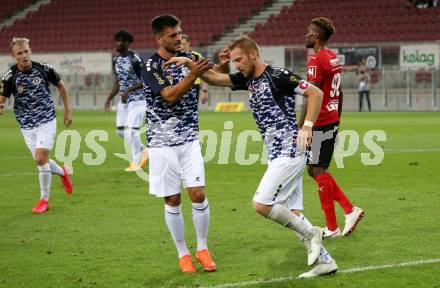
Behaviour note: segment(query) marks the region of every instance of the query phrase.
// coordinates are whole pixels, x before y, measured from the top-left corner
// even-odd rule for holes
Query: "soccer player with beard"
[[[314,49],[315,55],[308,61],[308,81],[312,84],[320,88],[324,93],[322,104],[318,118],[314,123],[305,119],[308,104],[306,99],[300,119],[298,122],[299,127],[313,127],[313,136],[311,150],[311,154],[308,160],[308,174],[315,180],[318,185],[318,191],[321,204],[325,216],[326,226],[324,230],[324,237],[339,237],[341,233],[336,220],[334,201],[338,202],[345,212],[345,225],[341,235],[345,236],[349,236],[353,232],[357,225],[364,215],[364,211],[360,208],[352,205],[350,201],[340,188],[333,177],[328,170],[333,154],[342,109],[341,68],[340,62],[335,53],[326,47],[329,38],[335,32],[335,28],[332,22],[328,18],[321,17],[313,19],[308,28],[306,47]]]
[[[205,271],[211,272],[216,271],[216,265],[213,261],[207,245],[208,230],[210,219],[210,210],[205,192],[205,179],[204,166],[199,139],[198,114],[198,97],[194,83],[199,76],[213,66],[205,59],[199,59],[190,53],[181,51],[181,44],[182,34],[181,23],[174,15],[161,15],[152,19],[152,31],[158,46],[157,52],[147,59],[142,71],[142,76],[147,97],[147,139],[150,158],[149,165],[149,193],[164,199],[165,221],[176,246],[179,258],[179,266],[182,272],[188,273],[197,272],[186,244],[184,232],[184,220],[181,208],[181,183],[186,189],[192,204],[192,218],[197,237],[197,247],[196,258]],[[167,69],[162,66],[166,61],[175,56],[186,57],[197,60],[193,70],[189,71],[185,66],[170,65]]]
[[[302,187],[302,177],[306,164],[306,149],[310,144],[313,129],[305,124],[299,131],[296,121],[295,108],[295,94],[305,95],[309,100],[306,116],[306,121],[314,122],[319,114],[323,92],[286,69],[271,66],[264,63],[257,44],[251,38],[244,36],[232,42],[229,48],[229,57],[239,72],[235,74],[217,73],[211,69],[200,77],[210,85],[229,87],[235,90],[249,90],[249,104],[257,125],[263,137],[269,159],[268,167],[255,193],[253,200],[254,209],[261,215],[295,232],[297,236],[307,249],[308,255],[307,265],[315,265],[310,271],[300,274],[299,278],[306,278],[335,273],[338,267],[335,261],[329,254],[322,244],[323,229],[312,225],[303,214]],[[166,64],[188,65],[192,70],[196,63],[182,57],[176,57],[169,60]]]

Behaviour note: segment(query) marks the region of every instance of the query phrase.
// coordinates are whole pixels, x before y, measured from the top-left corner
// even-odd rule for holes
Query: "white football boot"
[[[316,231],[314,235],[310,240],[310,249],[308,255],[308,265],[310,266],[314,264],[318,258],[321,252],[322,243],[323,235],[323,228],[316,226],[314,226],[314,227]]]
[[[338,267],[335,260],[333,258],[330,263],[318,262],[316,266],[311,269],[310,271],[303,273],[298,276],[298,278],[310,278],[325,275],[333,274],[337,272],[338,268]]]
[[[345,216],[345,225],[342,234],[344,236],[348,236],[355,230],[356,226],[363,217],[364,216],[364,212],[361,208],[354,206],[352,212],[346,215]]]
[[[326,226],[323,231],[323,237],[324,239],[329,238],[336,238],[341,236],[341,233],[339,228],[338,227],[335,231],[329,230]]]

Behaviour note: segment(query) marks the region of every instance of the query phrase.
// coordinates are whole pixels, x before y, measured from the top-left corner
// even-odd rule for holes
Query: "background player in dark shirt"
[[[68,174],[67,166],[59,167],[56,162],[49,158],[49,151],[52,149],[56,132],[56,121],[55,108],[51,97],[51,93],[49,88],[50,82],[57,87],[64,104],[64,124],[69,127],[72,121],[68,94],[66,89],[58,74],[50,65],[37,63],[31,60],[32,51],[29,45],[29,40],[25,38],[14,38],[11,43],[12,57],[16,60],[17,64],[12,66],[6,73],[1,81],[0,92],[0,115],[3,114],[3,109],[5,101],[12,93],[14,96],[14,110],[17,121],[21,128],[25,141],[35,160],[39,171],[40,193],[40,199],[32,210],[35,213],[41,213],[47,211],[49,208],[48,202],[51,183],[51,174],[56,174],[61,177],[66,193],[71,194],[74,190]]]
[[[148,154],[146,147],[142,143],[139,134],[139,130],[145,115],[146,103],[146,96],[142,88],[143,86],[141,76],[142,60],[134,51],[130,50],[130,46],[134,39],[133,35],[127,31],[122,30],[116,33],[114,37],[115,43],[115,48],[117,55],[113,58],[112,67],[115,79],[113,87],[106,100],[104,108],[106,112],[110,112],[112,99],[117,95],[121,96],[117,105],[116,120],[116,133],[132,146],[132,160],[130,166],[124,170],[128,172],[140,170],[147,164]]]
[[[308,65],[308,78],[309,82],[321,88],[324,93],[324,97],[318,118],[315,123],[305,121],[305,112],[307,108],[307,101],[304,102],[303,111],[300,119],[298,123],[300,127],[307,126],[313,126],[313,139],[311,149],[311,154],[308,163],[308,174],[315,179],[318,185],[318,191],[322,208],[324,212],[327,227],[324,230],[324,237],[337,237],[341,234],[336,219],[334,201],[337,201],[344,210],[345,214],[345,225],[341,235],[347,236],[351,234],[364,214],[362,209],[353,205],[339,187],[332,175],[327,171],[332,158],[342,109],[341,68],[340,62],[335,53],[326,47],[329,37],[334,33],[335,29],[332,22],[326,18],[321,17],[313,19],[308,29],[306,48],[313,48],[315,55],[310,58]]]

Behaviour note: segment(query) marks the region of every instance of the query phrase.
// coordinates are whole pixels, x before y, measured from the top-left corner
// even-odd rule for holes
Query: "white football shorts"
[[[128,104],[120,102],[117,104],[116,115],[116,127],[125,127],[126,120],[127,118],[128,108]]]
[[[263,204],[268,205],[282,204],[291,209],[303,210],[302,178],[303,173],[306,165],[306,156],[298,156],[294,158],[288,157],[280,157],[273,160],[268,163],[268,167],[260,183],[254,196],[253,201]]]
[[[181,189],[181,182],[185,188],[190,187],[198,187],[205,186],[205,179],[204,164],[199,140],[181,145],[169,147],[149,148],[149,169],[150,173],[149,178],[149,193],[160,197],[164,197],[179,194]]]
[[[53,148],[54,141],[56,133],[56,118],[51,121],[35,128],[29,129],[21,129],[25,142],[33,157],[35,160],[35,149],[39,148],[43,148],[49,150]]]
[[[146,110],[146,100],[139,100],[137,101],[129,102],[128,105],[128,109],[126,119],[125,127],[135,128],[139,128],[142,126],[144,118],[145,118]]]

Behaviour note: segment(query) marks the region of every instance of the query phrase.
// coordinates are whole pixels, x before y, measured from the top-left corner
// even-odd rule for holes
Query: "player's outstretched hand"
[[[207,59],[200,59],[197,61],[192,63],[195,63],[191,69],[191,73],[195,74],[197,77],[203,74],[207,71],[213,68],[214,64]]]
[[[64,113],[64,123],[66,127],[70,127],[70,126],[72,122],[72,115],[70,111],[68,111]]]
[[[296,140],[297,150],[300,151],[305,151],[307,147],[310,147],[312,139],[312,131],[311,127],[302,125],[304,126],[299,130],[299,132]]]
[[[221,66],[226,64],[230,62],[230,57],[229,52],[230,52],[228,47],[225,47],[225,48],[221,50],[218,56],[219,58],[219,65]]]
[[[190,59],[186,57],[172,57],[162,65],[163,67],[164,68],[165,68],[174,63],[175,64],[178,66],[185,65],[191,68],[193,63],[196,63],[190,60],[192,59]]]

